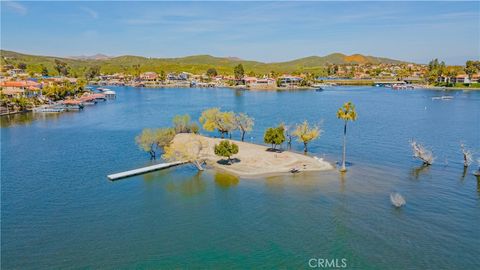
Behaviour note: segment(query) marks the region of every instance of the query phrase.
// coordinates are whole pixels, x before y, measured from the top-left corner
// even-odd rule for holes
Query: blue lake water
[[[471,174],[479,165],[463,170],[460,142],[465,142],[480,159],[480,92],[397,91],[368,87],[336,87],[323,92],[307,91],[261,92],[225,89],[156,89],[113,87],[118,99],[90,107],[81,112],[43,115],[35,114],[15,115],[1,118],[1,269],[120,268],[307,268],[310,258],[346,259],[349,269],[474,269],[480,265],[480,182]],[[134,138],[143,128],[169,126],[174,115],[188,113],[196,120],[204,109],[214,107],[247,113],[255,118],[254,131],[247,135],[247,141],[262,143],[264,128],[283,122],[289,124],[304,121],[321,124],[324,134],[309,146],[311,153],[333,162],[341,158],[343,124],[334,114],[345,101],[355,102],[359,119],[348,126],[347,158],[352,164],[345,176],[336,171],[310,173],[254,179],[238,179],[212,171],[198,172],[193,167],[185,166],[147,174],[113,182],[107,180],[105,175],[150,164],[149,157],[135,146]],[[420,162],[412,158],[409,142],[413,137],[433,150],[436,160],[432,166],[423,169]],[[401,192],[407,202],[404,208],[396,209],[390,204],[389,193]],[[431,100],[434,96],[453,95],[453,100]],[[301,151],[302,145],[294,141],[294,150]]]

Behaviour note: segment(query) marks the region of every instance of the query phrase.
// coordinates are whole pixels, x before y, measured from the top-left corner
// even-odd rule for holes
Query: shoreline
[[[308,90],[314,90],[318,87],[308,86],[304,87],[288,88],[277,87],[269,89],[265,88],[251,88],[243,86],[225,86],[203,87],[195,87],[180,85],[165,85],[147,86],[141,87],[143,86],[119,85],[112,84],[103,85],[101,86],[114,87],[125,87],[146,88],[151,89],[174,88],[189,88],[196,89],[223,88],[237,90],[262,91],[275,91]],[[415,89],[400,89],[394,91],[408,91],[425,90],[448,91],[458,90],[459,91],[479,91],[480,88],[476,87],[468,88],[470,87],[451,87],[429,86],[425,86],[415,85]],[[375,85],[365,84],[340,84],[335,86],[331,86],[331,88],[342,87],[356,87],[354,86],[363,87],[375,87]],[[97,85],[88,85],[91,86],[99,86]]]

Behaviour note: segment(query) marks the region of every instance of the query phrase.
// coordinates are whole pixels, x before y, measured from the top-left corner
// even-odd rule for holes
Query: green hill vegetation
[[[22,63],[27,65],[27,72],[40,73],[45,66],[51,76],[59,74],[55,69],[55,61],[56,59],[66,63],[70,69],[70,75],[75,76],[83,76],[90,67],[99,66],[102,74],[111,74],[121,72],[131,74],[136,74],[141,72],[152,71],[159,73],[162,71],[167,72],[189,72],[195,74],[203,74],[210,68],[215,68],[219,74],[232,75],[234,67],[241,63],[245,69],[246,73],[267,74],[271,72],[282,73],[296,73],[307,72],[321,74],[325,72],[325,66],[333,64],[337,65],[346,64],[360,64],[369,63],[376,64],[380,63],[395,64],[405,63],[401,61],[357,54],[349,56],[338,53],[331,54],[323,57],[317,56],[313,56],[297,59],[292,61],[272,63],[264,63],[256,61],[249,61],[236,58],[218,57],[207,55],[199,55],[176,58],[151,58],[127,55],[99,60],[91,59],[77,59],[47,56],[40,56],[24,54],[11,51],[0,50],[2,66],[7,65],[12,65],[16,67]]]

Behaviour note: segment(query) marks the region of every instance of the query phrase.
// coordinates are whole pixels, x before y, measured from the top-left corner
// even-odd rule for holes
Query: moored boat
[[[105,97],[105,98],[110,99],[115,99],[116,97],[116,92],[111,90],[110,90],[103,92],[103,93]]]
[[[38,113],[59,113],[65,111],[65,107],[63,106],[58,106],[52,105],[54,106],[49,105],[45,105],[45,106],[38,107],[34,109],[33,108],[33,112]]]

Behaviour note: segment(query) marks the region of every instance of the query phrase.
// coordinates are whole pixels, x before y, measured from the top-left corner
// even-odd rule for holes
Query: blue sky
[[[153,57],[175,57],[199,54],[208,54],[218,56],[235,56],[240,58],[270,62],[284,61],[314,55],[324,55],[335,52],[350,54],[358,53],[424,63],[433,58],[440,58],[450,64],[463,64],[468,59],[478,59],[480,54],[480,2],[235,2],[31,2],[1,1],[1,48],[5,49],[34,54],[59,56],[88,55],[99,53],[116,56],[126,54]]]

